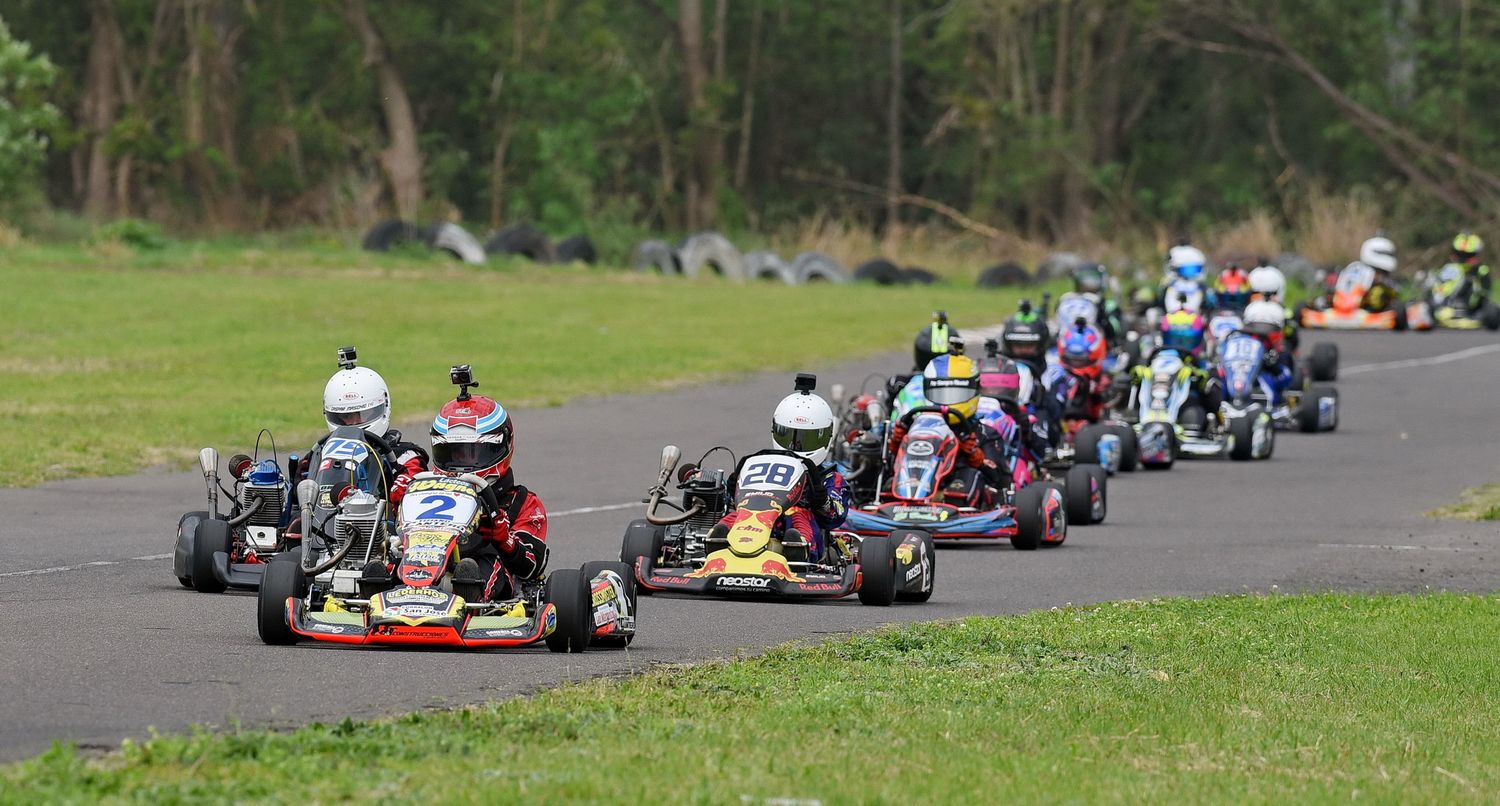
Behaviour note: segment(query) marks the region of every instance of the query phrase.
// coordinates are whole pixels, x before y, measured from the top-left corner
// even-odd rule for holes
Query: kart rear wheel
[[[632,568],[623,562],[605,561],[592,561],[584,564],[581,571],[585,584],[592,590],[592,584],[601,572],[607,570],[613,572],[621,577],[625,591],[626,603],[632,616],[637,616],[638,587]],[[591,645],[609,648],[623,648],[630,645],[634,636],[634,632],[623,636],[617,635],[596,636],[591,639]],[[589,608],[592,612],[592,597]]]
[[[1090,525],[1103,522],[1107,514],[1107,474],[1103,468],[1096,464],[1076,464],[1067,472],[1065,498],[1069,522],[1081,525]],[[1099,500],[1095,501],[1095,489]]]
[[[1394,321],[1393,330],[1398,331],[1404,331],[1408,330],[1408,320],[1407,311],[1405,305],[1397,302],[1393,305]]]
[[[1297,417],[1299,428],[1303,433],[1314,433],[1325,430],[1330,431],[1336,430],[1338,422],[1338,394],[1336,389],[1331,387],[1313,387],[1303,395],[1302,403],[1297,413]],[[1319,400],[1324,397],[1333,398],[1333,414],[1329,426],[1325,429],[1321,428],[1319,405]]]
[[[1050,486],[1043,484],[1031,484],[1021,489],[1015,496],[1017,531],[1010,541],[1014,549],[1025,551],[1031,551],[1039,548],[1046,534],[1048,521],[1045,507]],[[1064,488],[1064,501],[1068,496]]]
[[[194,536],[199,523],[212,517],[208,511],[189,511],[180,517],[176,535],[173,563],[174,574],[182,587],[193,589],[191,557]]]
[[[1110,432],[1106,426],[1096,423],[1091,423],[1078,431],[1075,437],[1075,461],[1082,463],[1100,464],[1101,460],[1099,447],[1102,438]]]
[[[660,562],[663,536],[663,528],[651,524],[642,518],[630,522],[623,539],[620,559],[631,571],[632,586],[635,584],[635,571],[638,559],[642,557],[649,557],[653,563]],[[639,590],[640,595],[650,596],[652,592],[644,587]]]
[[[1336,344],[1329,342],[1314,343],[1309,363],[1313,381],[1323,382],[1336,380],[1338,372],[1339,352]]]
[[[582,652],[586,650],[592,636],[592,627],[589,584],[579,569],[558,569],[546,578],[544,597],[546,602],[556,606],[556,627],[545,639],[548,649],[554,652]]]
[[[889,606],[895,601],[897,588],[895,548],[890,535],[867,536],[860,544],[859,561],[861,580],[858,597],[862,604],[872,606]]]
[[[219,552],[229,553],[230,549],[230,531],[227,521],[211,519],[200,521],[193,537],[192,583],[195,590],[204,593],[221,593],[228,587],[218,579],[214,573],[214,553]]]
[[[1138,447],[1134,430],[1126,425],[1111,425],[1108,430],[1119,438],[1121,445],[1121,454],[1119,472],[1134,472],[1138,466]]]
[[[289,645],[297,643],[300,637],[287,622],[286,603],[289,598],[301,599],[307,595],[307,580],[300,567],[300,552],[285,552],[275,556],[266,566],[257,595],[257,625],[258,633],[263,642],[270,645]]]
[[[929,600],[935,587],[936,557],[935,544],[930,534],[920,530],[904,530],[892,532],[891,541],[898,546],[902,543],[907,535],[918,535],[922,543],[921,550],[928,564],[928,583],[925,590],[916,592],[900,590],[896,593],[896,601],[921,603]]]
[[[1500,330],[1500,308],[1492,303],[1486,302],[1480,313],[1479,319],[1485,330],[1494,331]]]

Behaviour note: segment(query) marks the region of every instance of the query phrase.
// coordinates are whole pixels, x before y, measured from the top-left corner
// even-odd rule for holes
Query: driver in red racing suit
[[[479,529],[484,544],[460,561],[453,574],[454,583],[478,587],[486,601],[517,594],[513,583],[539,580],[547,566],[547,513],[541,500],[527,488],[515,482],[511,464],[514,455],[513,420],[502,406],[490,398],[469,394],[465,385],[457,398],[444,406],[432,424],[432,471],[451,475],[474,474],[490,481],[480,492],[483,506]]]
[[[814,380],[809,376],[799,376],[798,390],[781,401],[773,416],[773,449],[791,452],[810,462],[813,470],[803,487],[801,499],[778,518],[785,543],[805,540],[808,544],[808,557],[814,561],[822,560],[827,544],[826,533],[843,525],[847,516],[850,500],[850,492],[845,479],[829,459],[835,424],[832,408],[821,397],[812,393]],[[740,521],[741,512],[728,513],[710,532],[710,537],[721,539]],[[738,466],[728,482],[730,499],[734,499],[737,493],[739,470]]]

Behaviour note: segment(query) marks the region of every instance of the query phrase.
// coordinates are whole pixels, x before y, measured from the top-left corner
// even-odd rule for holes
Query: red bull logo
[[[788,582],[801,583],[804,579],[795,575],[784,561],[777,559],[767,559],[762,564],[760,572],[764,575],[777,578]]]
[[[726,561],[722,558],[718,557],[710,557],[701,568],[683,575],[692,578],[703,578],[715,574],[723,573],[727,567]]]

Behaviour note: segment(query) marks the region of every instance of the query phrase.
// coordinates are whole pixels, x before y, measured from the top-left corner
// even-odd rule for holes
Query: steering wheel
[[[957,426],[949,421],[946,415],[951,414],[958,414],[952,407],[944,406],[934,406],[930,405],[914,407],[901,416],[898,422],[902,427],[909,427],[918,415],[926,413],[932,413],[944,415],[944,420],[953,431],[967,434],[972,429],[970,418],[959,415],[959,422]]]

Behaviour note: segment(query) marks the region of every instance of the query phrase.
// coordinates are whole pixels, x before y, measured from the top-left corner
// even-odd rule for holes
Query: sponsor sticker
[[[717,579],[717,586],[721,588],[740,589],[767,589],[771,583],[771,579],[766,577],[724,576]]]
[[[597,608],[594,615],[594,624],[596,627],[611,623],[617,620],[619,615],[618,611],[613,604],[607,604]]]

